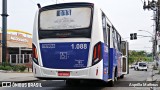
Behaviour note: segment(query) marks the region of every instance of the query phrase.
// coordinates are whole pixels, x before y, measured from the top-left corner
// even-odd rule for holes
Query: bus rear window
[[[40,13],[39,22],[40,20],[39,24],[40,30],[60,30],[75,29],[88,28],[90,26],[91,12],[91,8],[87,7],[79,7],[75,8],[70,8],[56,9],[43,11]]]

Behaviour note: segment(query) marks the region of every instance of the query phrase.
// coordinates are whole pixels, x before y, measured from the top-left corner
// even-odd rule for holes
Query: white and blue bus
[[[115,81],[118,77],[123,77],[123,75],[128,74],[128,45],[126,41],[122,41],[122,39],[120,35],[112,24],[106,16],[102,10],[92,3],[87,3],[81,2],[83,3],[65,3],[53,5],[46,6],[39,9],[36,14],[35,19],[33,33],[33,71],[36,77],[42,79],[60,79],[65,80],[69,83],[79,80],[100,80],[108,82],[109,80],[111,83],[113,86]]]

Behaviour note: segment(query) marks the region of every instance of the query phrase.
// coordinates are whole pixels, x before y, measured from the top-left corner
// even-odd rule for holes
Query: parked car
[[[146,62],[137,62],[134,68],[134,70],[143,70],[147,71],[147,69],[148,67]]]

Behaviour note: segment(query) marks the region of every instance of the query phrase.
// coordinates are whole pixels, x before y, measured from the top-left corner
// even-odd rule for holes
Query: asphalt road
[[[139,81],[146,81],[149,76],[150,78],[151,74],[151,69],[148,69],[148,71],[135,71],[134,69],[130,69],[130,74],[126,75],[125,75],[123,79],[117,79],[119,80],[115,83],[115,87],[123,87],[128,86],[130,85],[126,85],[127,82],[129,84],[131,82],[136,81],[134,82]],[[81,84],[74,86],[66,86],[65,81],[63,80],[40,80],[42,81],[38,81],[37,83],[41,83],[42,85],[42,87],[66,87],[64,88],[68,87],[108,87],[106,83],[106,86],[105,86],[103,82],[97,81],[89,81],[85,82],[87,81],[81,83]],[[125,86],[124,84],[125,83]]]
[[[123,79],[117,79],[119,80],[115,83],[115,87],[123,87],[130,86],[125,84],[127,83],[129,84],[131,82],[136,81],[134,82],[141,81],[147,81],[147,78],[151,77],[152,71],[151,73],[152,69],[150,68],[148,68],[148,71],[136,71],[133,69],[128,70],[130,71],[128,75],[125,75]],[[42,81],[38,81],[37,83],[41,83],[42,85],[42,87],[66,87],[64,88],[69,87],[108,87],[106,83],[106,85],[100,81],[89,81],[85,82],[87,81],[81,83],[81,84],[74,86],[66,86],[65,81],[63,80],[40,80]]]
[[[107,85],[103,85],[105,84],[97,81],[92,82],[94,81],[92,81],[84,82],[76,86],[66,86],[65,81],[63,80],[43,80],[35,82],[32,83],[41,83],[42,85],[42,87],[40,88],[0,88],[0,90],[26,90],[30,89],[35,90],[150,90],[150,87],[132,87],[134,86],[130,87],[129,84],[132,83],[137,83],[132,81],[146,81],[147,79],[147,78],[151,77],[151,73],[152,74],[150,67],[148,70],[149,71],[135,71],[134,69],[130,69],[130,73],[127,75],[125,75],[123,79],[118,79],[118,81],[116,82],[114,87],[107,87]],[[158,89],[155,90],[160,90],[160,88]]]

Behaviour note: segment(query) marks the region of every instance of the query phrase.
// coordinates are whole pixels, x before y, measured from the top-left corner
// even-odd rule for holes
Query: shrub
[[[20,65],[19,68],[20,72],[24,72],[24,71],[27,67],[23,65]]]
[[[4,66],[0,65],[0,70],[4,70]]]
[[[13,71],[19,71],[19,66],[18,65],[14,65],[12,68]]]
[[[5,66],[0,66],[0,70],[8,70],[6,71],[12,70],[12,67],[11,66],[7,66],[3,67]]]
[[[5,66],[4,69],[5,70],[9,71],[13,69],[12,68],[11,66]]]

